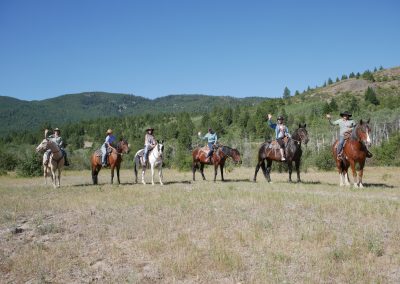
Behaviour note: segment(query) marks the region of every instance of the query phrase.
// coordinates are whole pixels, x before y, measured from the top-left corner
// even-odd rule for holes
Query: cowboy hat
[[[149,127],[145,130],[146,132],[150,130],[154,131],[154,128]]]
[[[106,133],[108,134],[112,134],[113,132],[113,130],[112,129],[108,129]]]
[[[347,111],[343,111],[345,112],[341,112],[340,115],[341,117],[346,116],[350,118],[352,115],[352,114]]]
[[[54,133],[56,131],[61,132],[59,128],[56,127],[54,130]]]
[[[279,116],[278,115],[277,120],[284,120],[284,117],[283,116]]]

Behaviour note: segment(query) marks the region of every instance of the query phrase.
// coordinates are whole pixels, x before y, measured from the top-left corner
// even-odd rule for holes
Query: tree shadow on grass
[[[367,184],[363,184],[363,186],[368,188],[370,187],[374,187],[389,188],[395,188],[395,186],[385,184],[381,183],[365,183]]]

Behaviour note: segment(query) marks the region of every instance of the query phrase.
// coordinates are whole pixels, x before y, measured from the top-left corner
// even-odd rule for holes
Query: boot
[[[366,158],[367,157],[368,158],[372,158],[373,156],[373,154],[369,151],[367,150]]]
[[[68,160],[66,155],[65,157],[64,155],[64,166],[69,166],[70,165]]]
[[[285,157],[284,153],[284,149],[281,148],[280,151],[281,157],[281,161],[285,161],[286,160]]]

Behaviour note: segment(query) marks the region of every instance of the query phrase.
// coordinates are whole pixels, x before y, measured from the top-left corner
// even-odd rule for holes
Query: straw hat
[[[106,133],[108,134],[112,134],[113,133],[112,129],[108,129]]]

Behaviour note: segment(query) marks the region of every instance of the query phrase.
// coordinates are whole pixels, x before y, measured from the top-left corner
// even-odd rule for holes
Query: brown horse
[[[309,140],[308,135],[306,128],[306,124],[299,124],[299,128],[295,130],[295,131],[287,141],[285,148],[286,158],[286,162],[288,163],[289,175],[289,182],[292,182],[291,176],[292,172],[292,163],[294,160],[297,174],[297,182],[301,182],[300,175],[300,162],[302,154],[301,143],[307,144]],[[278,144],[274,141],[265,141],[261,146],[259,150],[258,157],[258,163],[257,163],[254,176],[253,181],[256,182],[256,177],[258,172],[261,166],[264,175],[268,182],[271,182],[270,173],[271,169],[272,161],[276,161],[281,162],[281,156]],[[267,166],[265,166],[265,161],[267,161]]]
[[[129,153],[129,148],[128,143],[125,139],[121,139],[118,143],[116,148],[110,146],[111,152],[107,157],[108,164],[111,168],[111,185],[113,182],[114,174],[114,170],[116,167],[117,173],[118,184],[120,184],[120,177],[119,175],[120,165],[122,161],[122,155]],[[93,184],[98,184],[98,174],[102,167],[101,154],[101,150],[97,150],[92,154],[91,159],[92,176]]]
[[[234,164],[241,163],[241,159],[239,151],[235,149],[225,146],[219,146],[217,150],[214,151],[212,156],[211,163],[214,167],[214,183],[216,180],[218,165],[220,168],[221,176],[221,180],[224,181],[223,170],[225,162],[228,157],[232,157]],[[195,181],[195,175],[196,169],[199,169],[204,180],[206,179],[204,175],[204,164],[211,164],[207,162],[207,158],[208,148],[205,149],[200,147],[198,147],[193,150],[192,154],[193,160],[192,167],[193,177],[193,181]]]
[[[345,143],[343,149],[343,158],[339,159],[338,160],[336,148],[338,143],[337,139],[334,143],[332,147],[332,153],[339,173],[340,179],[340,186],[344,185],[349,186],[348,168],[351,167],[353,175],[354,181],[354,186],[362,188],[363,186],[362,182],[363,172],[364,167],[367,154],[367,150],[366,146],[370,146],[371,142],[369,135],[371,131],[369,124],[369,119],[366,123],[361,119],[358,125],[353,128],[351,136]],[[356,164],[359,164],[358,179],[357,177]]]

